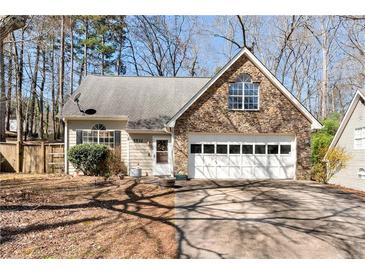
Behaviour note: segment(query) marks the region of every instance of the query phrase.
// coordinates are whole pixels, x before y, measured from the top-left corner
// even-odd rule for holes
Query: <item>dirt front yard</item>
[[[0,258],[176,258],[177,252],[174,224],[169,220],[174,214],[174,190],[169,188],[162,188],[148,180],[137,184],[132,180],[113,180],[107,181],[91,177],[49,176],[12,175],[0,175]]]

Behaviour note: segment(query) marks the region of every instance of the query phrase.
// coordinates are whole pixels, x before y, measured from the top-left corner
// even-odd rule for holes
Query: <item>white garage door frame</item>
[[[250,135],[220,134],[188,133],[188,150],[189,154],[188,159],[188,178],[209,179],[296,179],[296,146],[296,137],[293,135],[272,135],[274,134]],[[255,150],[255,145],[265,145],[265,154],[256,154],[254,150],[252,154],[242,154],[242,145],[253,145],[251,149]],[[230,154],[230,145],[240,145],[239,154]],[[201,145],[201,153],[191,153],[191,144]],[[281,154],[281,145],[290,145],[291,150],[289,154]],[[209,145],[214,145],[214,153],[204,153],[204,144]],[[226,154],[217,154],[217,145],[227,145],[228,148],[220,147],[223,151],[228,150]],[[279,148],[278,154],[268,154],[268,147],[273,148]],[[207,149],[212,148],[207,145]]]

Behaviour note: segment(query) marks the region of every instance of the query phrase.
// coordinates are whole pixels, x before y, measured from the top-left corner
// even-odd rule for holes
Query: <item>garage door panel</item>
[[[254,166],[256,165],[256,161],[255,156],[251,155],[243,155],[241,158],[241,165],[244,166]]]
[[[230,155],[229,158],[229,165],[232,166],[240,166],[241,164],[241,156],[239,155]]]
[[[258,166],[266,166],[267,164],[267,156],[265,155],[255,155],[255,165]]]
[[[251,179],[255,178],[254,171],[254,167],[242,167],[242,171],[241,176],[243,179]]]
[[[204,164],[204,159],[202,155],[197,154],[193,154],[190,156],[195,166],[203,166]]]
[[[204,175],[204,167],[200,166],[202,167],[195,167],[194,170],[194,178],[199,178],[199,179],[203,178],[207,178]]]
[[[222,179],[230,178],[229,177],[229,168],[228,166],[225,166],[221,167],[217,167],[217,178]]]
[[[258,179],[265,179],[269,178],[269,173],[268,175],[267,168],[265,167],[255,167],[254,170],[254,177]]]
[[[234,167],[236,166],[233,166],[229,167],[229,173],[227,178],[234,179],[243,177],[241,175],[241,167],[238,166]]]
[[[208,166],[206,167],[204,167],[204,177],[207,178],[216,178],[217,176],[216,169],[218,169],[214,166],[215,167]]]
[[[269,155],[267,160],[268,162],[267,161],[267,166],[280,166],[282,165],[281,158],[279,155]]]
[[[204,166],[216,166],[216,156],[212,155],[204,155]]]
[[[293,164],[293,160],[292,157],[286,156],[281,156],[281,162],[283,166],[293,165],[291,164]]]
[[[216,162],[217,166],[229,166],[230,164],[229,157],[226,155],[217,155],[216,158]]]

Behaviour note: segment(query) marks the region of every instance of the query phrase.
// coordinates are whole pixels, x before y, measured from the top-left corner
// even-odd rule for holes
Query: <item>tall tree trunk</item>
[[[9,43],[9,49],[8,68],[8,78],[7,93],[7,97],[6,116],[6,130],[10,131],[10,122],[12,111],[11,106],[12,88],[13,72],[13,68],[12,59],[13,61],[12,43]]]
[[[117,74],[118,76],[122,75],[122,64],[123,66],[122,61],[122,45],[123,44],[119,43],[118,50],[117,65]]]
[[[46,61],[45,50],[43,50],[42,53],[42,59],[43,63],[42,68],[42,81],[40,87],[39,106],[40,119],[39,124],[39,128],[38,126],[39,131],[38,133],[41,139],[45,138],[44,137],[44,91],[46,76]]]
[[[70,23],[70,64],[70,92],[71,96],[73,94],[74,76],[74,39],[74,35],[73,30],[74,24],[73,19],[74,18],[70,17],[71,22]]]
[[[30,120],[29,129],[27,129],[28,135],[32,135],[34,132],[35,110],[35,105],[37,94],[36,94],[38,75],[39,60],[40,54],[40,41],[37,41],[36,52],[36,57],[35,61],[33,74],[31,84],[31,99],[30,110],[28,115],[30,116],[29,118]]]
[[[104,35],[102,35],[102,42],[101,40],[102,45],[101,60],[101,75],[104,75],[105,73],[104,69],[105,67],[105,55],[103,51],[104,47]]]
[[[57,105],[55,93],[56,93],[55,86],[55,38],[53,38],[52,43],[51,63],[51,89],[52,109],[52,117],[53,135],[53,139],[56,140],[57,138],[57,130],[56,111]]]
[[[86,43],[84,43],[84,55],[83,59],[84,69],[84,76],[86,77],[88,74],[88,48]],[[88,38],[89,24],[88,18],[86,18],[85,21],[85,40],[89,39]]]
[[[12,38],[14,42],[14,50],[15,56],[14,54],[16,66],[16,80],[17,84],[16,91],[16,106],[17,128],[17,140],[20,144],[23,140],[23,124],[22,101],[22,96],[23,78],[23,74],[24,46],[24,30],[22,30],[20,46],[20,52],[18,52],[18,47],[16,43],[15,42],[16,41],[14,33],[12,34]]]
[[[1,90],[0,101],[0,142],[5,142],[6,138],[5,133],[5,126],[6,106],[6,101],[5,82],[5,78],[4,51],[4,47],[3,40],[0,40],[0,86]]]
[[[58,91],[59,105],[58,107],[59,111],[60,119],[57,135],[58,138],[61,138],[61,134],[63,133],[63,124],[61,121],[63,102],[64,104],[64,66],[65,46],[65,28],[64,21],[65,17],[63,15],[61,18],[61,35],[60,42],[61,40],[60,53],[59,76],[59,93]]]
[[[46,131],[45,129],[47,140],[49,137],[49,126],[50,122],[49,118],[50,110],[49,104],[47,104],[46,109]]]
[[[320,107],[321,119],[325,118],[327,115],[328,92],[328,50],[326,45],[324,44],[322,48],[322,83],[320,101],[321,106]],[[325,36],[324,39],[326,39]]]

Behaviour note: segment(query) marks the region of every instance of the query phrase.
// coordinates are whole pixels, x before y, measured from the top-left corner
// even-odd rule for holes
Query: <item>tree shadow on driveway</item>
[[[138,217],[147,221],[146,228],[149,222],[158,222],[171,227],[176,231],[177,249],[176,258],[365,258],[365,221],[364,198],[314,183],[259,181],[193,181],[189,183],[183,183],[180,188],[168,190],[162,193],[146,195],[135,190],[139,183],[133,182],[125,189],[126,198],[104,199],[101,193],[96,193],[87,202],[67,204],[45,204],[36,206],[19,204],[0,206],[0,211],[12,211],[16,212],[38,210],[52,211],[65,209],[70,210],[101,209],[118,213],[117,218],[104,220],[100,217],[96,220],[101,223],[94,229],[102,233],[103,229],[122,215]],[[2,228],[2,243],[13,240],[17,235],[39,230],[52,229],[59,226],[66,226],[79,221],[75,221],[55,223],[51,226],[43,225],[31,225],[18,229]],[[160,197],[175,194],[175,206],[157,201]],[[163,235],[158,236],[145,229],[144,234],[159,241]],[[159,209],[161,213],[155,214],[153,209]],[[97,221],[92,219],[80,221]]]

